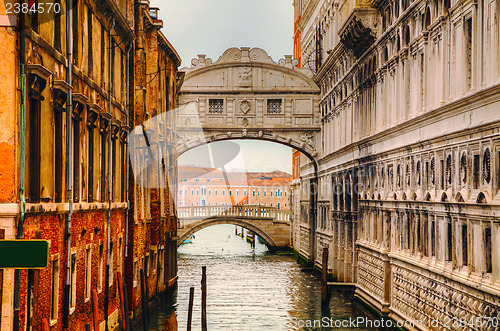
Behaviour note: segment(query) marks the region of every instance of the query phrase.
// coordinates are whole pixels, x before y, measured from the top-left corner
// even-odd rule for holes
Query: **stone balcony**
[[[372,0],[345,0],[340,3],[339,9],[340,23],[340,29],[339,33],[341,41],[346,48],[353,50],[355,56],[358,57],[362,55],[373,43],[380,34],[380,21],[381,19],[377,9],[372,6]]]

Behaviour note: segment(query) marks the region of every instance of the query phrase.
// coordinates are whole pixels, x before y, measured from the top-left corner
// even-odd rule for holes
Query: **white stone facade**
[[[358,296],[395,320],[422,320],[424,324],[413,329],[442,330],[460,317],[468,321],[489,317],[500,318],[500,23],[500,5],[498,1],[409,1],[302,0],[294,2],[304,10],[299,24],[303,37],[301,46],[303,63],[315,71],[314,79],[320,87],[321,143],[319,157],[318,202],[314,254],[305,256],[320,264],[322,246],[329,246],[331,271],[338,281],[356,283]],[[307,192],[314,177],[314,166],[310,163],[301,167],[301,205],[311,205]],[[482,323],[476,329],[493,330],[493,326]],[[301,217],[293,206],[293,219]],[[475,329],[467,324],[460,329]],[[429,325],[436,318],[439,325]],[[300,246],[300,253],[308,251]]]

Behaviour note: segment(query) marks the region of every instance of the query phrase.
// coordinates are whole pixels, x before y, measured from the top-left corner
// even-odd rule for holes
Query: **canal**
[[[195,286],[195,294],[193,316],[193,330],[201,330],[201,286],[201,266],[207,266],[207,310],[208,330],[380,330],[366,326],[354,328],[341,326],[340,321],[368,319],[373,321],[378,320],[365,307],[354,301],[352,294],[332,293],[329,309],[321,311],[321,282],[309,272],[303,272],[299,264],[289,255],[277,255],[268,253],[265,245],[257,242],[254,248],[245,240],[235,234],[235,225],[216,225],[197,232],[192,243],[182,245],[179,249],[178,262],[179,288],[173,302],[165,303],[159,312],[153,316],[150,330],[162,330],[165,318],[175,309],[177,315],[179,330],[186,330],[186,326],[190,286]],[[316,319],[316,326],[322,324],[326,327],[312,327]]]

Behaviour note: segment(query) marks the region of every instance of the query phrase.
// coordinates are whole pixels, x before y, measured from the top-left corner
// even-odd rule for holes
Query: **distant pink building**
[[[238,205],[258,205],[275,207],[279,209],[289,209],[289,188],[292,178],[290,174],[278,170],[271,172],[224,172],[212,168],[192,167],[181,167],[179,169],[179,179],[177,201],[179,207],[191,206]]]

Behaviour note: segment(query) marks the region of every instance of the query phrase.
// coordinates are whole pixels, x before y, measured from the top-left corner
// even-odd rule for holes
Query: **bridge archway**
[[[204,219],[196,225],[184,233],[178,240],[178,247],[190,236],[199,231],[205,228],[216,225],[225,224],[229,224],[243,227],[254,232],[258,236],[263,240],[270,251],[274,250],[280,247],[272,237],[265,231],[259,227],[247,221],[235,218],[210,218]]]
[[[310,182],[308,202],[309,225],[311,230],[309,236],[309,256],[315,261],[315,243],[318,173],[318,164],[316,160],[320,157],[322,144],[321,129],[321,112],[319,108],[320,88],[312,79],[313,74],[307,69],[297,67],[298,62],[289,55],[275,63],[263,49],[242,47],[227,49],[218,60],[214,62],[203,54],[192,60],[190,68],[183,68],[184,81],[179,92],[179,102],[180,106],[176,120],[176,148],[178,155],[199,146],[216,141],[243,139],[265,140],[289,146],[301,152],[311,160],[311,165],[304,174]]]
[[[264,135],[261,137],[257,137],[254,135],[243,135],[237,133],[229,136],[225,135],[207,137],[207,140],[198,140],[190,144],[182,144],[177,146],[177,152],[179,157],[183,154],[187,152],[202,146],[212,143],[223,141],[246,140],[257,140],[269,142],[287,146],[299,151],[305,155],[313,164],[315,171],[319,168],[315,157],[317,154],[315,151],[304,147],[303,144],[299,144],[298,142],[285,140],[274,137],[271,133]]]

